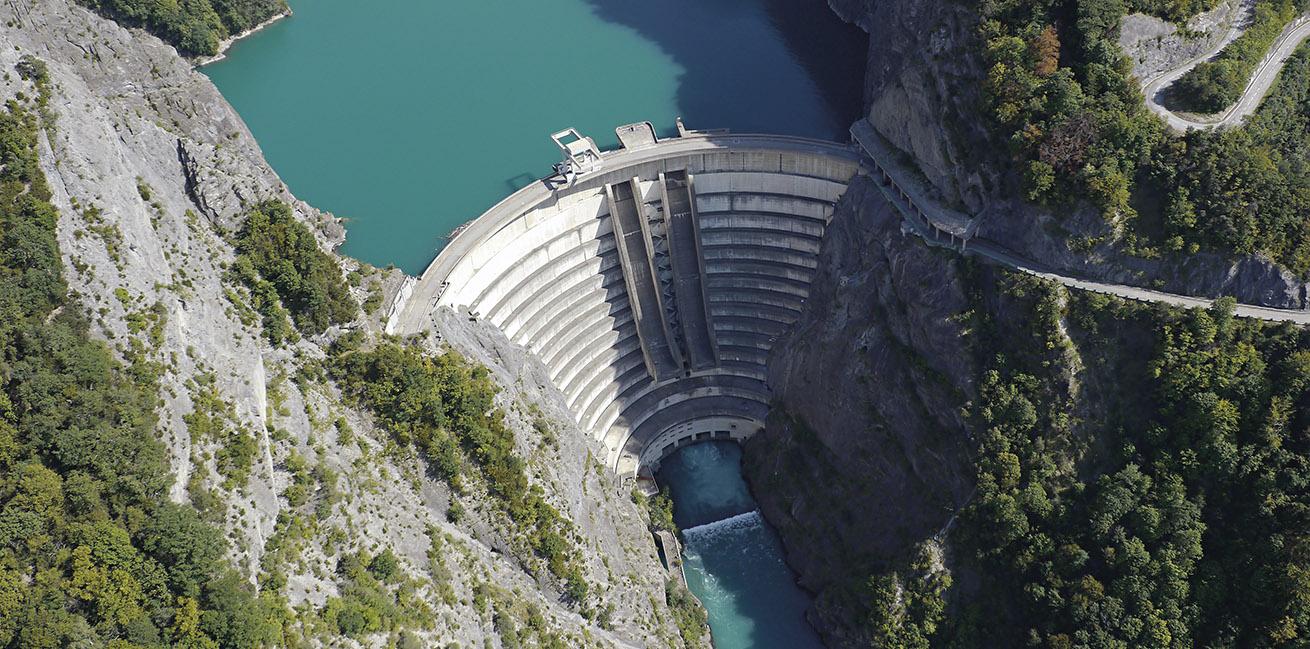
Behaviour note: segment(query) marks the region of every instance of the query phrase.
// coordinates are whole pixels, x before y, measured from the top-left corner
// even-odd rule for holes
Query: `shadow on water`
[[[764,5],[779,35],[815,84],[831,112],[838,118],[850,116],[842,121],[844,134],[847,127],[865,113],[864,84],[868,59],[869,37],[862,29],[844,22],[833,13],[825,0],[763,0]]]
[[[535,183],[540,180],[539,175],[524,171],[512,176],[506,180],[506,185],[508,192],[512,194],[522,188]]]
[[[848,126],[862,114],[864,72],[869,37],[857,27],[844,23],[821,0],[669,0],[657,3],[628,0],[585,0],[602,20],[628,27],[663,49],[684,69],[678,81],[677,103],[691,128],[729,127],[736,132],[769,132],[844,140]],[[779,89],[808,88],[810,93],[780,94]],[[780,39],[786,48],[774,45]]]

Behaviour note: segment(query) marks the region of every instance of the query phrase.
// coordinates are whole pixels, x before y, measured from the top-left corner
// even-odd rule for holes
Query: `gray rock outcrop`
[[[938,533],[970,494],[972,482],[969,442],[960,410],[973,392],[977,373],[959,315],[969,307],[958,256],[923,245],[915,235],[901,233],[898,213],[882,200],[871,179],[858,176],[839,205],[823,245],[820,268],[800,321],[770,356],[770,382],[777,398],[766,429],[746,444],[746,471],[764,515],[779,531],[803,586],[817,594],[810,618],[835,646],[857,646],[858,635],[850,623],[857,605],[854,582],[905,558],[915,543]]]

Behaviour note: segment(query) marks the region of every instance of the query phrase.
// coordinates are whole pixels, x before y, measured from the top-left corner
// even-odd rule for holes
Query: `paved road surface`
[[[1005,267],[1056,282],[1071,288],[1099,293],[1136,301],[1161,303],[1184,308],[1209,308],[1215,301],[1210,298],[1168,293],[1140,287],[1086,279],[1059,273],[1045,266],[1018,254],[999,243],[987,239],[973,238],[962,247],[957,239],[947,239],[933,232],[930,225],[914,212],[915,208],[926,213],[942,209],[935,201],[918,192],[911,192],[914,201],[908,205],[902,194],[875,180],[875,184],[890,204],[902,214],[903,220],[913,232],[932,245],[941,246],[966,254],[975,254]],[[895,161],[879,159],[886,154],[871,126],[861,119],[851,129],[852,137],[878,168],[884,170],[894,183],[901,183]],[[1301,325],[1310,324],[1310,311],[1266,307],[1239,303],[1234,310],[1238,316],[1278,322],[1288,322]]]
[[[1175,68],[1162,73],[1145,81],[1143,91],[1148,108],[1163,118],[1172,129],[1180,131],[1191,129],[1210,129],[1239,124],[1247,117],[1255,112],[1273,85],[1286,62],[1310,34],[1310,16],[1302,16],[1285,28],[1256,69],[1238,101],[1222,113],[1207,116],[1175,113],[1159,103],[1165,90],[1172,84],[1201,63],[1212,58],[1242,34],[1247,19],[1243,18],[1253,10],[1254,0],[1244,0],[1242,12],[1236,19],[1232,20],[1228,31],[1215,47]]]
[[[1055,273],[1031,261],[1018,256],[988,241],[976,240],[969,243],[968,252],[980,255],[1016,270],[1054,281],[1072,288],[1109,295],[1136,301],[1162,303],[1185,308],[1209,308],[1215,300],[1169,293],[1138,287],[1081,279]],[[1235,310],[1237,316],[1277,322],[1288,322],[1301,325],[1310,324],[1310,311],[1264,307],[1239,303]]]

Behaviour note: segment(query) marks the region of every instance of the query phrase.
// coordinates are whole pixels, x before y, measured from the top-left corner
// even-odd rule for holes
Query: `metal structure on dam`
[[[607,446],[609,466],[624,475],[655,466],[677,447],[702,439],[745,439],[762,428],[770,398],[766,367],[771,347],[798,317],[816,271],[821,238],[850,179],[860,170],[860,155],[852,146],[795,137],[688,132],[680,127],[681,137],[658,140],[647,122],[618,128],[622,147],[606,153],[570,129],[555,136],[566,156],[552,178],[524,187],[463,228],[428,268],[389,323],[389,332],[411,335],[431,326],[434,310],[445,306],[487,321],[542,360],[580,425]]]

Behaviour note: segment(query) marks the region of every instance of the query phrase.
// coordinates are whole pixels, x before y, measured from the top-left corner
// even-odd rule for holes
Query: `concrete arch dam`
[[[606,445],[609,465],[623,475],[654,467],[676,448],[696,440],[718,438],[745,439],[762,428],[770,398],[766,366],[771,347],[798,317],[816,271],[821,241],[836,204],[860,166],[859,153],[849,146],[795,137],[686,133],[676,139],[624,138],[628,145],[610,153],[593,150],[597,167],[563,188],[543,181],[521,189],[462,229],[429,267],[389,323],[388,330],[407,335],[431,327],[434,310],[444,306],[482,318],[537,356],[545,365],[580,426]]]

